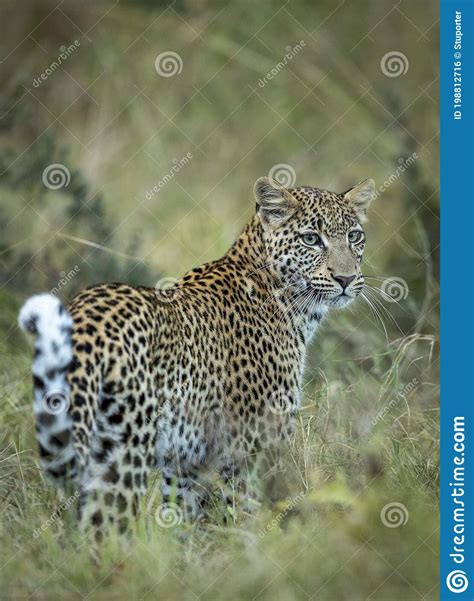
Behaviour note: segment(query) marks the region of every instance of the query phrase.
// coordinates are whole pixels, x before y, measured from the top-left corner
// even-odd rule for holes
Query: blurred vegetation
[[[91,592],[90,598],[251,599],[405,599],[436,598],[437,565],[438,415],[437,355],[438,309],[438,7],[427,0],[394,4],[375,0],[264,2],[108,2],[56,3],[38,0],[18,6],[13,2],[1,3],[2,22],[7,24],[1,44],[0,145],[0,220],[2,373],[0,506],[4,516],[1,535],[4,598],[73,598]],[[113,545],[102,567],[91,569],[86,547],[66,519],[35,539],[32,534],[54,511],[56,499],[37,466],[30,389],[31,350],[16,328],[17,307],[29,293],[51,289],[78,265],[79,271],[59,292],[67,300],[82,287],[107,279],[152,285],[162,277],[178,275],[225,252],[253,210],[253,181],[281,162],[295,169],[296,183],[342,191],[368,176],[381,186],[414,151],[420,157],[377,197],[367,228],[366,272],[376,288],[387,276],[405,279],[410,293],[398,303],[384,302],[375,315],[361,301],[350,311],[331,316],[312,348],[298,439],[288,453],[288,469],[276,478],[279,489],[252,519],[239,521],[235,528],[222,525],[218,508],[208,524],[182,538],[146,519],[124,558]],[[401,528],[386,528],[380,521],[380,510],[389,502],[404,503],[410,520]],[[410,64],[406,73],[391,79],[380,70],[382,56],[394,50],[404,53]],[[44,169],[55,162],[66,166],[70,174],[69,186],[53,191],[42,182]],[[154,59],[164,51],[179,53],[183,71],[171,78],[157,75]],[[258,82],[302,39],[306,44],[279,74],[262,86]],[[81,44],[53,74],[36,86],[32,84],[75,39]],[[302,490],[305,495],[264,538],[257,535]],[[157,194],[147,195],[189,151],[193,157]],[[385,416],[373,426],[374,417],[393,399],[397,400]],[[414,377],[421,383],[403,398],[399,393]]]

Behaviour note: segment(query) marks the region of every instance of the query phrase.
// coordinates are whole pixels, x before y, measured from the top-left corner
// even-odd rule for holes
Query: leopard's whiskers
[[[398,322],[392,314],[379,298],[376,295],[376,293],[380,294],[381,298],[384,298],[380,290],[371,286],[367,284],[364,284],[364,288],[365,292],[378,307],[381,312],[383,311],[385,315],[389,318],[394,325],[403,336],[405,333],[400,326]]]
[[[288,305],[284,308],[281,316],[275,327],[276,330],[278,330],[283,319],[285,319],[287,324],[291,323],[290,322],[289,317],[294,314],[292,312],[294,308],[298,303],[303,298],[308,294],[308,290],[297,291],[293,296],[290,296],[290,301]],[[277,314],[278,310],[270,317],[273,318]]]
[[[360,295],[366,302],[376,318],[377,321],[377,318],[380,322],[382,326],[386,339],[387,344],[389,344],[389,340],[387,330],[383,319],[381,316],[380,312],[367,295],[366,292],[362,291]]]

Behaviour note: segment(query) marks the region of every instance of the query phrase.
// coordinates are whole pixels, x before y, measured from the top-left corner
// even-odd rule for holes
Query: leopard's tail
[[[32,297],[24,304],[19,315],[19,325],[24,331],[35,335],[33,366],[34,412],[42,467],[47,475],[59,486],[65,486],[66,481],[73,475],[75,458],[72,440],[72,420],[69,409],[70,403],[70,389],[66,375],[73,358],[72,347],[72,319],[58,298],[50,294],[40,294]]]

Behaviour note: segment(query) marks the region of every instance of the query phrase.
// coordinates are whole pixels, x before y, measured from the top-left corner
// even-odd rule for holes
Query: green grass
[[[151,488],[135,533],[128,541],[110,540],[103,550],[100,566],[92,562],[89,543],[78,534],[72,511],[52,520],[59,504],[54,492],[44,480],[38,466],[28,376],[30,357],[24,341],[15,333],[12,337],[12,351],[4,355],[2,422],[1,498],[2,526],[1,538],[2,598],[67,599],[154,599],[339,599],[436,599],[438,571],[438,425],[436,371],[432,358],[432,338],[416,334],[387,346],[382,330],[374,327],[367,336],[368,310],[362,305],[350,313],[337,313],[321,331],[309,358],[304,400],[295,440],[287,450],[283,470],[268,476],[264,500],[251,517],[237,509],[235,526],[224,526],[217,495],[206,522],[198,527],[181,524],[173,528],[162,528],[154,518],[159,498],[157,482]],[[394,528],[385,526],[380,516],[384,506],[401,502],[404,525]],[[419,384],[403,398],[396,393],[415,379]],[[388,406],[384,419],[373,425],[380,410]],[[349,351],[355,343],[363,355]],[[364,323],[358,330],[353,327],[360,317]]]

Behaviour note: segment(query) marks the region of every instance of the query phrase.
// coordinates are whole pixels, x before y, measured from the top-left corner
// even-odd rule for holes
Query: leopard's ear
[[[254,191],[257,211],[261,217],[263,223],[270,225],[277,225],[282,223],[288,219],[297,207],[297,202],[290,192],[285,189],[277,182],[271,178],[267,177],[261,177],[256,182],[254,186]]]
[[[369,206],[376,195],[375,184],[372,179],[366,179],[344,193],[343,196],[345,201],[351,204],[361,222],[365,221],[367,217],[367,213]]]

